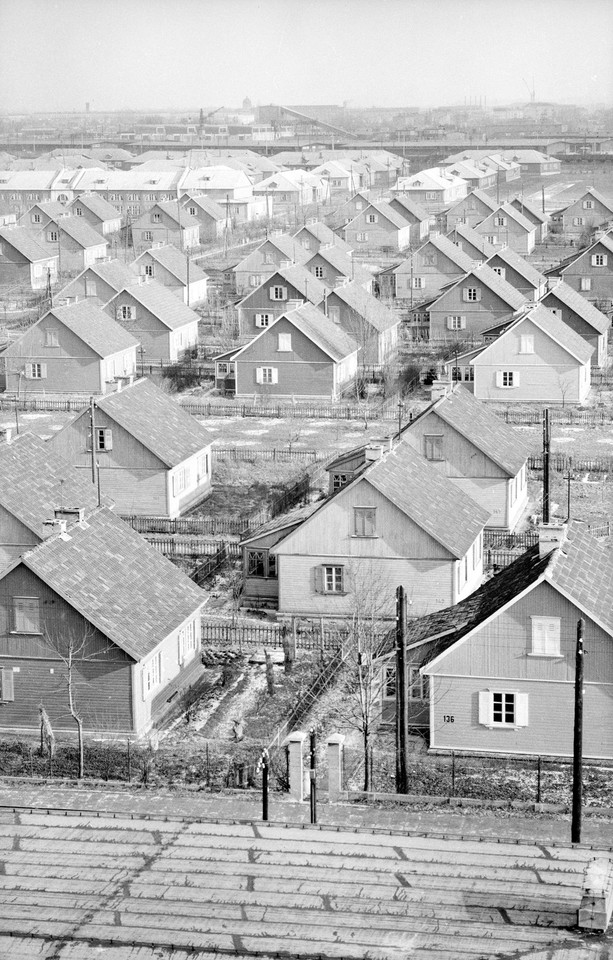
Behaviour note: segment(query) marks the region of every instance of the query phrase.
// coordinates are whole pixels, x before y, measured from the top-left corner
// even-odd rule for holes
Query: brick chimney
[[[543,557],[551,553],[563,543],[567,534],[567,524],[563,522],[556,523],[552,522],[548,524],[541,523],[538,528],[539,544],[539,556]]]

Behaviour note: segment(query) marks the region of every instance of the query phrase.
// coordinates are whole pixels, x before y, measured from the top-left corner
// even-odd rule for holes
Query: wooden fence
[[[293,462],[314,463],[320,458],[320,454],[314,450],[299,450],[287,448],[273,448],[269,449],[253,447],[220,447],[212,446],[212,455],[214,460],[227,461],[240,461],[253,462],[260,460],[284,463]]]
[[[581,472],[610,474],[613,470],[613,456],[592,457],[588,458],[571,456],[560,452],[556,452],[550,455],[550,468],[557,472],[568,471],[572,473]],[[543,455],[528,456],[527,464],[530,469],[543,470]]]
[[[508,550],[520,548],[524,550],[538,543],[538,533],[529,531],[518,533],[514,533],[490,530],[484,532],[484,549],[506,549]]]
[[[325,403],[307,404],[302,402],[292,403],[273,403],[256,405],[252,403],[218,403],[210,401],[200,402],[189,399],[181,403],[182,408],[191,415],[204,418],[221,417],[236,417],[245,418],[252,417],[262,419],[270,418],[319,419],[371,421],[375,420],[390,421],[397,420],[398,412],[392,405],[370,404],[357,405]]]
[[[602,408],[581,410],[568,407],[564,408],[551,407],[550,412],[550,422],[559,424],[583,426],[597,426],[611,423],[613,419],[613,408]],[[507,409],[494,411],[498,416],[507,423],[521,425],[542,425],[543,413],[541,407],[535,407],[535,409]]]
[[[219,645],[249,649],[262,647],[269,648],[282,648],[284,639],[293,633],[296,647],[308,650],[336,651],[342,646],[347,634],[346,630],[324,624],[308,629],[291,628],[278,624],[254,624],[242,622],[222,621],[212,621],[207,617],[205,608],[201,626],[202,645]]]
[[[169,558],[190,557],[212,557],[223,547],[226,552],[226,559],[235,559],[241,556],[241,545],[235,541],[221,541],[217,539],[209,539],[201,537],[182,538],[170,536],[166,537],[155,535],[145,535],[148,542],[157,550]]]

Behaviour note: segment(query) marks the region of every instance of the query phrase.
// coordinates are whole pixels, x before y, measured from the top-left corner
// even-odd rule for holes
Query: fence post
[[[455,753],[456,752],[452,751],[451,756],[452,765],[451,770],[451,796],[455,798]]]
[[[342,734],[330,734],[327,740],[328,780],[328,798],[331,803],[339,800],[342,790],[342,781],[343,759],[345,736]]]
[[[127,744],[127,762],[128,772],[127,770],[128,783],[132,782],[131,781],[131,741],[128,737]]]
[[[267,822],[269,817],[268,813],[269,799],[269,757],[268,750],[264,749],[262,753],[258,767],[262,774],[262,820]]]
[[[537,803],[541,803],[542,774],[542,759],[540,754],[537,759]]]
[[[310,731],[310,776],[309,780],[310,792],[310,821],[313,825],[317,823],[317,803],[316,780],[316,733],[313,727]]]
[[[287,741],[289,752],[289,789],[290,797],[297,801],[302,802],[304,798],[304,787],[303,756],[304,744],[307,734],[301,731],[295,731],[288,736]]]

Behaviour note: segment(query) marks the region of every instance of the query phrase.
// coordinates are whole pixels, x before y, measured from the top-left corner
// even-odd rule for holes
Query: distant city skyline
[[[172,0],[108,0],[102,5],[93,0],[0,0],[0,113],[82,112],[88,101],[93,112],[130,110],[139,112],[194,111],[201,107],[239,107],[246,95],[255,104],[348,104],[352,108],[450,106],[487,99],[488,105],[529,102],[532,88],[538,101],[584,104],[613,104],[613,2],[603,0],[493,0]]]

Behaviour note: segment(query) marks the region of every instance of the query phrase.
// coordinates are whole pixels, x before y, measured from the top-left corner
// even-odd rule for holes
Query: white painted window
[[[267,327],[273,318],[273,314],[269,313],[255,313],[255,325],[258,327],[263,328]]]
[[[197,643],[196,621],[191,621],[178,631],[178,660],[179,664],[183,664],[186,660],[190,659],[196,649]]]
[[[59,235],[57,230],[50,230],[48,233],[48,238],[49,242],[58,242],[58,239]]]
[[[191,478],[189,466],[178,467],[172,477],[173,496],[177,496],[190,486]]]
[[[278,383],[278,370],[273,367],[258,367],[256,370],[256,382],[265,385],[272,385]]]
[[[426,192],[425,197],[426,200],[436,200],[437,198],[437,193],[435,192]]]
[[[57,328],[48,328],[45,332],[45,347],[55,347],[59,346],[59,332]]]
[[[143,700],[146,700],[155,689],[161,685],[162,679],[162,656],[160,651],[151,657],[143,666]]]
[[[340,306],[328,306],[328,316],[331,321],[337,324],[340,323]]]
[[[287,288],[282,286],[272,286],[269,290],[269,295],[271,300],[276,301],[285,301],[288,297],[287,292]]]
[[[292,352],[291,333],[278,333],[278,352]]]
[[[41,218],[40,214],[36,213],[32,215],[32,222],[37,224],[41,222]]]
[[[608,261],[607,255],[603,254],[593,254],[591,257],[591,266],[606,266]]]
[[[158,223],[162,221],[161,213],[157,212],[153,212],[152,217],[151,216],[152,222]]]
[[[341,489],[348,481],[350,479],[348,475],[343,473],[334,473],[332,479],[332,487],[333,491]]]
[[[372,507],[354,507],[354,522],[353,535],[357,537],[374,537],[376,534],[376,508]]]
[[[358,232],[356,236],[356,241],[359,242],[366,242],[368,239],[368,234],[365,232]]]
[[[116,308],[116,320],[136,320],[136,307],[128,305],[123,305]]]
[[[0,702],[14,702],[14,675],[13,668],[9,667],[4,667],[0,669]]]
[[[447,330],[460,330],[466,328],[466,315],[448,315],[446,319]]]
[[[208,453],[198,455],[196,463],[196,468],[197,482],[207,478],[209,474],[209,458]]]
[[[485,238],[486,242],[487,242],[492,245],[496,245],[498,243],[498,239],[497,235],[486,235]]]
[[[192,216],[196,216],[197,212],[197,208],[195,206],[192,206],[188,207],[188,213]]]
[[[378,215],[376,214],[368,214],[366,218],[366,219],[369,224],[373,224],[378,222]]]
[[[580,277],[580,291],[587,291],[591,290],[591,277]]]
[[[494,225],[496,226],[500,226],[505,227],[507,224],[507,218],[505,217],[500,216],[494,218]]]
[[[422,289],[426,287],[426,282],[424,277],[415,277],[415,275],[412,279],[412,289]]]
[[[408,673],[408,700],[423,701],[428,700],[428,678],[420,674],[420,668],[415,666],[409,666]]]
[[[146,241],[153,241],[153,233],[154,232],[146,230],[148,231],[143,231],[143,240]]]
[[[531,619],[531,639],[532,643],[531,654],[537,656],[549,656],[556,657],[560,656],[561,623],[560,618],[547,617],[541,616],[533,616]]]
[[[475,288],[469,287],[463,289],[463,300],[466,302],[477,302],[481,300],[481,288]]]
[[[143,275],[149,277],[154,278],[154,264],[145,264],[143,268]]]
[[[580,225],[584,225],[585,221],[585,218],[581,217],[576,217],[574,218],[573,219],[573,225],[580,226]]]
[[[593,201],[591,200],[585,200],[581,206],[585,209],[593,209],[594,205]]]
[[[313,269],[314,276],[317,278],[322,279],[324,278],[324,267],[321,265],[315,265]]]
[[[84,215],[83,214],[83,209],[80,207],[74,207],[75,215],[80,216]]]
[[[258,274],[252,274],[249,278],[249,285],[254,288],[259,287],[263,281],[262,275]]]
[[[323,592],[328,593],[344,593],[344,569],[342,565],[325,565],[323,568]]]
[[[491,728],[500,727],[519,727],[528,725],[528,695],[513,691],[487,691],[479,691],[479,723]]]
[[[499,275],[502,279],[505,279],[506,275],[506,269],[502,267],[492,267],[493,272],[494,272]]]
[[[496,372],[496,386],[500,388],[513,388],[519,386],[519,372],[506,370],[501,370]]]
[[[35,362],[30,362],[25,364],[25,375],[26,379],[47,379],[47,366],[45,363]]]
[[[112,430],[109,428],[96,428],[96,449],[99,451],[111,451],[113,447],[112,436]]]
[[[18,633],[26,633],[41,634],[40,601],[38,597],[14,597],[12,601],[12,611],[13,615],[12,626],[12,631]]]
[[[520,348],[519,352],[522,354],[534,354],[534,335],[520,335]]]

